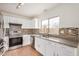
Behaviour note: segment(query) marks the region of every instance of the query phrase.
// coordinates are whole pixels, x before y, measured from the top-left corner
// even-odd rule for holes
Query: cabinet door
[[[9,28],[9,17],[7,16],[3,16],[4,22],[4,28]]]
[[[57,47],[56,47],[56,43],[53,42],[49,42],[49,44],[48,44],[49,46],[48,46],[48,53],[47,54],[48,54],[48,56],[56,56],[57,55]],[[47,51],[46,52],[47,52]]]
[[[4,36],[5,45],[4,43],[5,51],[9,49],[9,37],[7,35],[5,38]]]
[[[58,44],[58,42],[56,48],[57,46],[57,56],[73,56],[74,54],[74,48],[73,47],[65,46],[67,45]]]
[[[41,38],[35,38],[35,46],[36,50],[45,56],[74,56],[74,49],[76,48],[71,47],[61,44],[54,42],[49,41]]]
[[[46,55],[46,51],[47,47],[46,48],[47,44],[47,40],[43,39],[40,39],[40,49],[39,49],[41,54]]]
[[[72,47],[67,46],[63,45],[62,47],[62,51],[64,56],[74,56],[74,48]]]
[[[42,54],[42,45],[41,38],[37,38],[36,36],[35,40],[35,44],[36,50]]]
[[[45,48],[46,52],[45,50],[45,56],[50,56],[52,51],[52,47],[49,41],[46,40],[45,44],[46,46],[45,45],[46,49]]]
[[[31,44],[30,41],[30,35],[23,35],[23,46]]]
[[[27,29],[31,28],[34,28],[35,22],[34,24],[34,20],[27,20],[29,19],[23,21],[22,29],[23,28],[29,28]]]
[[[36,36],[35,38],[35,49],[39,52],[40,45],[39,47],[39,41],[37,40],[39,40]]]
[[[62,47],[62,45],[61,45],[57,43],[56,42],[55,48],[56,46],[56,50],[55,55],[58,56],[63,56]]]
[[[43,55],[47,55],[45,54],[46,50],[45,51],[46,48],[46,43],[45,45],[46,41],[44,39],[40,38],[37,38],[36,36],[35,41],[35,46],[36,50],[42,54]]]
[[[24,19],[22,18],[10,16],[8,16],[10,20],[9,22],[12,23],[18,24],[22,24]]]

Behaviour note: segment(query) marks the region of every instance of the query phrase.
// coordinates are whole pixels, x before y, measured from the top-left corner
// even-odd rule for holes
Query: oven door
[[[18,45],[22,45],[23,41],[22,37],[18,37],[14,38],[9,38],[9,47],[15,46]]]

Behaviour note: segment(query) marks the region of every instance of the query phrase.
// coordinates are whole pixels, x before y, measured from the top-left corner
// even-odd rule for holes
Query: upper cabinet
[[[4,15],[3,17],[4,21],[4,28],[9,28],[9,23],[22,24],[22,22],[23,22],[21,18],[14,17],[12,16],[8,16]]]
[[[23,19],[18,17],[8,16],[9,18],[9,23],[21,24],[22,24],[23,20]]]
[[[7,16],[3,16],[4,22],[4,28],[9,28],[9,23],[8,25],[9,21],[9,17]]]
[[[0,15],[0,29],[2,29],[4,24],[3,17],[4,16]]]
[[[3,39],[4,37],[4,27],[3,29],[4,25],[3,17],[0,13],[0,39]]]
[[[24,29],[29,28],[34,28],[34,20],[32,20],[24,18],[19,17],[9,16],[4,15],[3,17],[4,21],[4,28],[9,28],[9,23],[20,24],[22,24],[22,28],[26,28]]]
[[[33,29],[35,25],[34,20],[27,20],[27,19],[23,21],[22,28],[31,29]]]

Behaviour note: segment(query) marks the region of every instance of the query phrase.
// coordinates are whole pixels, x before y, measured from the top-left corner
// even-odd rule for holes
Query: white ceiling
[[[19,4],[15,3],[0,3],[0,10],[6,11],[12,13],[18,14],[24,16],[30,17],[34,17],[39,15],[43,13],[45,11],[50,10],[50,9],[55,7],[57,4],[55,3],[26,3],[22,6],[20,7],[22,8],[16,9],[16,6]]]

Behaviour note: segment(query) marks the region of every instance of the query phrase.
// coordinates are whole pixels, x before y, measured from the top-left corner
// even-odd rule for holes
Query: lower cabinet
[[[35,46],[36,50],[42,54],[42,55],[47,56],[74,56],[75,55],[74,52],[75,48],[71,47],[61,44],[51,41],[46,40],[42,38],[36,37],[35,38]]]
[[[49,43],[45,46],[47,47],[46,51],[46,55],[49,56],[55,56],[57,51],[56,48],[55,43],[53,43],[49,41],[45,40]]]
[[[38,52],[39,52],[43,55],[45,55],[46,50],[44,49],[46,49],[46,45],[44,43],[45,40],[35,37],[35,47]]]
[[[46,49],[47,49],[47,46],[46,46],[47,44],[46,40],[41,39],[41,41],[39,40],[40,41],[40,44],[39,45],[40,45],[40,47],[39,49],[41,54],[43,53],[43,55],[46,55]],[[45,43],[44,42],[45,42]],[[40,45],[41,44],[41,45]]]
[[[10,37],[6,36],[4,38],[4,45],[5,49],[4,47],[5,51],[9,49],[9,38]]]
[[[39,53],[40,46],[39,42],[39,38],[35,38],[35,48]]]
[[[59,46],[59,49],[58,49],[59,50],[58,53],[59,53],[59,55],[61,55],[61,56],[74,56],[75,55],[75,48],[72,47],[66,46],[65,45]],[[60,49],[60,50],[59,49]],[[60,53],[61,52],[61,53]]]
[[[23,35],[23,46],[25,46],[31,44],[31,36],[29,35]]]

